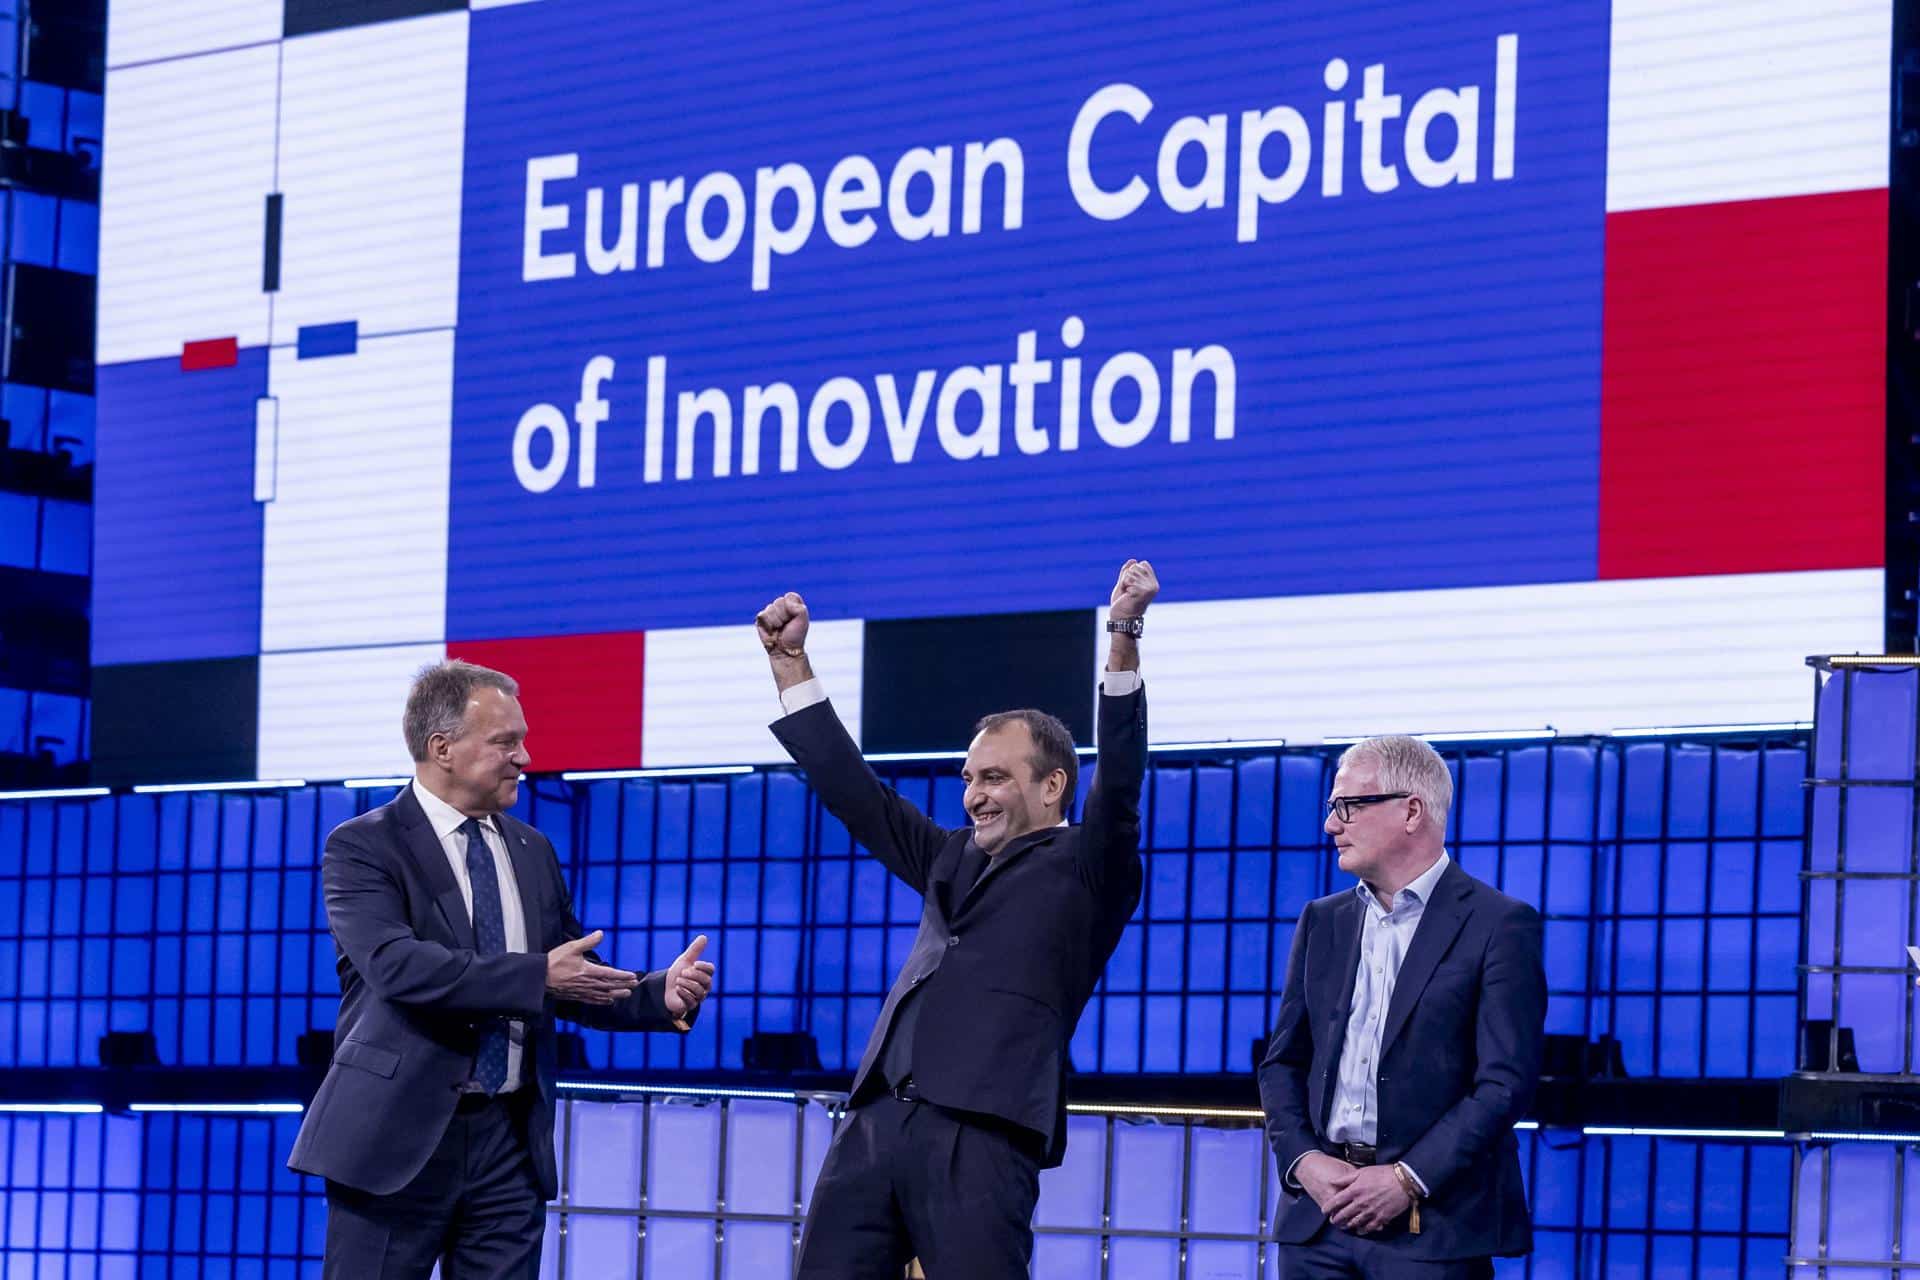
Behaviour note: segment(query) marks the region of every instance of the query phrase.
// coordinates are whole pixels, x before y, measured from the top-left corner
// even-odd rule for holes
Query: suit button
[[[957,935],[949,937],[946,945],[950,948],[958,946],[961,938]]]

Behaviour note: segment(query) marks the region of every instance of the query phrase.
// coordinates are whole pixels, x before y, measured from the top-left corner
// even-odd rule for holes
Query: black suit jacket
[[[1377,1236],[1410,1257],[1435,1260],[1523,1254],[1531,1249],[1531,1232],[1513,1128],[1528,1108],[1540,1074],[1546,1000],[1540,916],[1533,908],[1472,878],[1453,862],[1438,880],[1402,962],[1388,1010],[1377,1068],[1377,1158],[1383,1163],[1405,1159],[1432,1193],[1421,1206],[1422,1233],[1408,1234],[1404,1218]],[[1258,1075],[1268,1134],[1283,1176],[1303,1153],[1324,1148],[1358,966],[1363,904],[1350,889],[1309,903],[1296,927],[1278,1022]],[[1275,1231],[1280,1242],[1305,1243],[1325,1219],[1310,1196],[1284,1189]]]
[[[1014,841],[988,865],[964,897],[955,898],[954,881],[970,831],[943,829],[879,780],[865,763],[828,702],[815,704],[771,726],[827,807],[868,851],[924,898],[923,915],[912,951],[889,992],[855,1078],[854,1095],[863,1095],[902,998],[918,987],[911,1074],[926,1099],[942,1107],[996,1117],[1036,1133],[1045,1145],[1044,1166],[1058,1165],[1065,1148],[1065,1089],[1069,1044],[1079,1018],[1140,897],[1139,797],[1147,762],[1144,690],[1121,697],[1100,696],[1098,761],[1080,825],[1033,833]]]
[[[498,815],[525,915],[528,952],[479,957],[462,892],[429,819],[408,785],[391,802],[338,826],[328,837],[322,863],[322,884],[342,993],[331,1065],[303,1120],[288,1166],[378,1195],[398,1191],[420,1172],[445,1133],[457,1100],[457,1087],[470,1077],[482,1023],[499,1016],[525,1020],[521,1086],[530,1099],[528,1140],[540,1186],[548,1199],[558,1191],[552,1137],[556,1059],[554,1016],[612,1030],[680,1030],[664,1006],[665,970],[648,974],[632,997],[607,1008],[555,1001],[546,992],[546,951],[582,935],[552,845],[540,832],[508,814]]]

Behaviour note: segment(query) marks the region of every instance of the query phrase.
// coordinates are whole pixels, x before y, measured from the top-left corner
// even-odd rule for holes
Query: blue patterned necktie
[[[472,918],[476,954],[481,957],[505,954],[506,944],[502,900],[492,852],[485,841],[479,821],[470,817],[462,826],[466,839],[466,862],[472,890]],[[509,1038],[505,1019],[493,1019],[481,1037],[475,1058],[474,1081],[488,1094],[498,1093],[506,1081]]]

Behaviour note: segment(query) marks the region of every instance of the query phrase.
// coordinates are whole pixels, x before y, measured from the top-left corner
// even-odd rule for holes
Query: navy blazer
[[[322,863],[322,885],[342,992],[331,1066],[306,1113],[288,1167],[375,1194],[398,1192],[422,1170],[448,1128],[462,1083],[470,1078],[482,1022],[500,1016],[525,1020],[521,1088],[530,1094],[528,1142],[542,1194],[550,1200],[558,1190],[552,1137],[557,1059],[552,1023],[557,1016],[609,1030],[677,1030],[664,1002],[665,970],[648,974],[632,997],[608,1007],[554,1000],[546,990],[546,951],[583,935],[551,844],[539,831],[507,814],[498,815],[523,907],[528,951],[485,957],[476,956],[470,916],[444,849],[409,784],[389,803],[342,824],[328,836]]]
[[[955,898],[954,882],[971,830],[942,828],[874,776],[828,702],[814,704],[771,726],[825,804],[861,845],[925,899],[917,938],[883,1005],[855,1079],[853,1097],[861,1098],[902,998],[922,987],[911,1052],[912,1076],[925,1099],[944,1107],[996,1117],[1033,1132],[1044,1142],[1043,1167],[1059,1165],[1065,1148],[1065,1090],[1069,1045],[1078,1020],[1141,895],[1139,799],[1148,758],[1144,689],[1125,696],[1099,696],[1098,763],[1079,824],[1017,836],[981,873],[964,897]]]
[[[1405,955],[1388,1008],[1377,1069],[1378,1120],[1376,1145],[1381,1163],[1405,1160],[1432,1193],[1421,1205],[1421,1234],[1408,1234],[1404,1218],[1374,1236],[1413,1258],[1435,1260],[1523,1254],[1531,1250],[1531,1227],[1512,1128],[1529,1107],[1541,1069],[1546,1001],[1541,918],[1532,907],[1477,881],[1453,862],[1440,878]],[[1277,1025],[1258,1075],[1269,1140],[1283,1175],[1306,1152],[1323,1149],[1358,967],[1363,905],[1350,889],[1309,903],[1297,923]],[[1275,1237],[1286,1244],[1307,1242],[1326,1219],[1310,1196],[1283,1187]]]

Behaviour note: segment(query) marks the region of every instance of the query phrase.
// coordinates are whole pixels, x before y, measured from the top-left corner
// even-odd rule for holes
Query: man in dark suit
[[[962,771],[970,828],[950,831],[937,825],[872,774],[805,659],[808,609],[792,592],[771,603],[756,620],[787,715],[772,727],[828,808],[869,852],[925,898],[919,932],[883,1006],[856,1075],[847,1115],[832,1142],[812,1197],[801,1244],[797,1280],[896,1280],[916,1255],[930,1280],[1011,1280],[1028,1276],[1039,1169],[1059,1164],[1065,1147],[1065,1084],[1069,1044],[1078,1019],[1140,897],[1139,796],[1146,765],[1146,711],[1138,673],[1139,621],[1159,588],[1150,564],[1128,560],[1111,597],[1111,644],[1098,715],[1098,763],[1080,827],[1067,826],[1078,775],[1071,735],[1058,720],[1038,710],[999,713],[982,719]]]
[[[1443,760],[1419,738],[1389,737],[1360,742],[1342,755],[1324,824],[1356,886],[1308,904],[1295,930],[1279,1018],[1258,1076],[1268,1133],[1284,1182],[1277,1224],[1285,1280],[1362,1277],[1372,1280],[1479,1280],[1493,1275],[1492,1255],[1522,1255],[1531,1249],[1531,1231],[1513,1128],[1528,1106],[1540,1073],[1546,999],[1540,916],[1534,909],[1468,876],[1442,847],[1453,782]]]
[[[417,775],[390,803],[338,826],[325,843],[322,883],[342,991],[332,1064],[304,1118],[288,1166],[327,1179],[328,1215],[324,1275],[341,1280],[427,1277],[437,1260],[444,1280],[537,1276],[546,1202],[558,1190],[552,1135],[556,1076],[555,1015],[609,1030],[687,1030],[709,988],[714,966],[698,958],[706,940],[699,936],[668,969],[642,976],[603,965],[591,949],[602,933],[582,934],[551,843],[508,813],[528,759],[525,722],[511,677],[463,661],[425,667],[414,680],[402,723]]]

